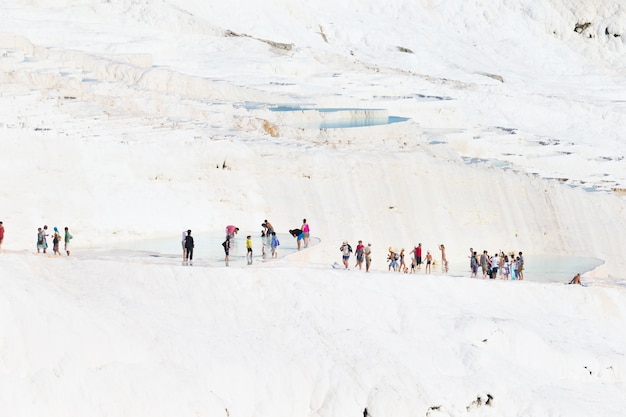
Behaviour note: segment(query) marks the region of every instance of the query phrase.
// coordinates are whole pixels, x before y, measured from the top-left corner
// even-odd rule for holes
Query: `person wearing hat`
[[[394,247],[389,247],[388,251],[389,253],[388,257],[389,263],[388,270],[391,271],[391,270],[396,271],[398,266],[398,256],[393,248]]]
[[[61,255],[59,248],[59,243],[61,239],[61,236],[57,227],[56,226],[52,229],[54,230],[53,239],[53,253],[56,255]]]
[[[343,262],[345,269],[349,269],[349,263],[350,253],[352,252],[352,248],[351,247],[347,241],[344,241],[341,247],[340,248],[341,253],[342,251],[342,256]]]

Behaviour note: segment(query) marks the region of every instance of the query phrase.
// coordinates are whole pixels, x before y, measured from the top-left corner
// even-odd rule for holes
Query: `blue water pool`
[[[182,260],[181,232],[171,236],[153,239],[143,239],[119,242],[101,250],[113,256],[128,256],[158,258],[165,260]],[[222,244],[225,238],[224,232],[200,232],[191,234],[194,238],[194,265],[224,265],[224,250]],[[240,231],[232,241],[229,257],[231,266],[246,265],[246,236],[251,234],[253,245],[253,262],[262,262],[271,260],[269,243],[266,242],[267,259],[263,259],[262,254],[263,241],[259,232],[250,232]],[[280,243],[277,253],[279,258],[298,251],[296,239],[287,233],[277,233]],[[311,237],[309,247],[316,245],[320,242],[319,238]]]
[[[540,282],[568,282],[572,277],[578,273],[583,274],[590,271],[603,264],[602,260],[596,258],[572,256],[550,255],[525,255],[524,279],[529,281]],[[450,275],[470,276],[469,264],[469,260],[463,264],[457,263],[451,263],[449,271]],[[483,275],[479,267],[479,279]],[[434,268],[433,271],[441,272],[438,268]]]
[[[389,116],[387,110],[383,109],[347,108],[322,108],[291,106],[282,106],[269,107],[269,110],[276,113],[281,113],[279,117],[280,123],[291,126],[304,128],[335,129],[384,125],[403,122],[409,120],[408,118],[393,116]]]

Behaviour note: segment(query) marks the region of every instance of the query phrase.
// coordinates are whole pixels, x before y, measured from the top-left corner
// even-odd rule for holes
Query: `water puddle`
[[[288,126],[300,128],[323,129],[339,129],[374,126],[386,125],[404,122],[409,120],[409,118],[389,115],[387,109],[363,108],[318,108],[311,104],[303,105],[270,105],[266,103],[260,103],[246,102],[241,105],[248,110],[268,110],[276,115],[276,123]]]
[[[591,271],[604,263],[602,260],[596,258],[571,256],[541,255],[525,255],[524,279],[528,281],[549,283],[554,282],[569,282],[578,272],[582,275],[587,272]],[[450,263],[449,275],[470,276],[469,259],[465,264]],[[482,278],[482,270],[479,268],[478,278]],[[441,272],[439,268],[434,268],[432,272]]]
[[[151,258],[155,261],[159,259],[169,262],[173,260],[182,261],[181,231],[178,235],[153,239],[143,239],[120,242],[105,248],[99,248],[100,256]],[[195,265],[204,265],[223,266],[225,255],[222,243],[225,238],[224,232],[198,232],[197,234],[192,232],[195,247],[193,256]],[[251,235],[253,250],[253,263],[271,261],[271,252],[268,241],[266,244],[267,258],[262,258],[263,240],[258,231],[253,233],[240,231],[232,241],[229,257],[231,266],[242,266],[247,264],[246,236]],[[277,251],[278,259],[298,251],[296,239],[287,233],[276,233],[280,243]],[[321,240],[315,237],[310,237],[309,247],[319,244]]]

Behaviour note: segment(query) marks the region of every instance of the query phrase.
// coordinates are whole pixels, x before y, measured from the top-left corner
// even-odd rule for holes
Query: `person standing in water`
[[[271,246],[271,257],[273,258],[277,258],[277,248],[280,244],[279,240],[277,237],[275,232],[272,232],[271,235],[270,248]]]
[[[267,255],[266,246],[267,248],[267,239],[264,229],[261,233],[262,247],[262,259],[266,259]]]
[[[251,265],[253,260],[253,253],[251,236],[249,234],[246,239],[246,245],[247,253],[246,258],[247,256],[247,261],[248,265]]]
[[[185,230],[182,232],[181,243],[183,254],[183,263],[185,263],[187,258],[186,243],[187,231]]]
[[[229,254],[231,245],[231,241],[230,236],[227,235],[225,240],[222,244],[225,254],[225,266],[229,267]]]
[[[304,243],[304,248],[307,248],[309,243],[310,229],[310,228],[306,220],[307,219],[303,219],[303,223],[301,227],[301,229],[304,235],[303,237]]]
[[[296,238],[297,242],[297,249],[300,250],[302,245],[301,243],[304,238],[304,232],[300,229],[293,229],[289,230],[289,232],[292,236],[292,237]]]
[[[186,258],[184,262],[184,265],[193,265],[193,259],[194,241],[193,237],[191,235],[191,230],[187,230],[187,235],[185,239]]]
[[[270,222],[269,222],[266,218],[262,224],[263,229],[264,228],[266,235],[266,236],[271,237],[274,232],[275,232],[274,228]]]
[[[233,225],[229,225],[225,227],[226,236],[227,236],[231,239],[233,239],[238,232],[239,230],[239,228]]]

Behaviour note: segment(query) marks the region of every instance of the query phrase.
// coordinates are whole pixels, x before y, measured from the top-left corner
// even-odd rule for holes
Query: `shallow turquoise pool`
[[[568,282],[572,277],[578,273],[583,274],[590,271],[603,264],[602,260],[590,257],[569,256],[557,255],[524,255],[525,262],[524,279],[536,282]],[[470,276],[469,261],[462,263],[451,263],[449,273],[453,275]],[[441,272],[440,268],[438,265],[432,272]],[[479,267],[479,278],[483,278]]]
[[[174,235],[155,239],[143,239],[120,242],[113,245],[108,249],[118,255],[139,256],[157,258],[182,260],[181,231]],[[216,265],[223,265],[225,256],[222,244],[225,238],[224,232],[191,232],[194,239],[194,264],[199,265],[205,264]],[[229,256],[231,266],[246,265],[246,236],[251,234],[253,245],[253,262],[261,262],[271,259],[269,243],[266,241],[266,260],[262,256],[263,240],[258,232],[253,233],[240,231],[231,242],[231,248]],[[297,244],[296,239],[287,233],[276,233],[280,243],[277,251],[278,259],[297,251]],[[320,238],[310,237],[309,247],[316,245],[320,242]]]

